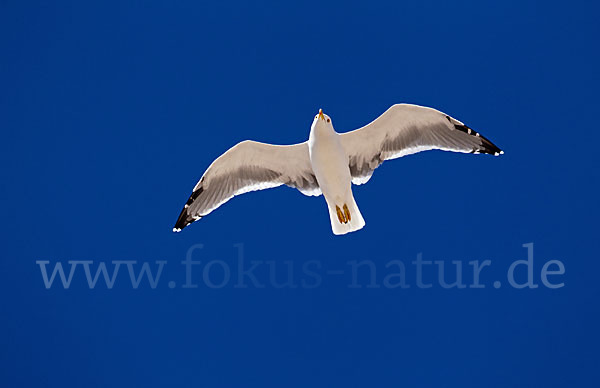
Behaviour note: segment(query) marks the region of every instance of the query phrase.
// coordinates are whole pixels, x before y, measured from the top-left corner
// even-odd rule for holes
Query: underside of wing
[[[467,153],[485,153],[498,156],[504,152],[483,136],[461,122],[435,109],[407,104],[397,104],[390,108],[373,122],[357,130],[341,134],[342,143],[349,157],[349,164],[353,184],[363,184],[367,182],[376,168],[386,160],[393,159],[423,151],[436,149],[440,150]]]
[[[286,185],[296,188],[306,195],[321,195],[320,189],[310,163],[307,143],[285,146],[279,146],[249,141],[244,141],[233,147],[214,161],[197,184],[185,205],[173,229],[178,232],[193,222],[207,215],[233,197],[248,192]]]

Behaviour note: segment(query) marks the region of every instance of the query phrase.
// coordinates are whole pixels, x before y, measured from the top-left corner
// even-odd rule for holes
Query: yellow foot
[[[336,205],[336,210],[339,222],[344,224],[348,222],[349,220],[349,213],[346,205],[344,205],[344,211],[341,210],[339,206]]]
[[[343,207],[345,218],[346,218],[348,222],[349,220],[350,222],[351,218],[350,212],[346,204],[344,204]]]

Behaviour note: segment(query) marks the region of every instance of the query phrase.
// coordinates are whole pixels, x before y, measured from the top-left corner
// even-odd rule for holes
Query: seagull
[[[323,195],[328,207],[332,231],[336,235],[341,235],[361,229],[365,222],[352,194],[352,184],[359,185],[367,183],[376,168],[385,161],[428,150],[440,150],[466,153],[500,155],[504,152],[482,135],[459,121],[435,109],[409,104],[395,104],[375,120],[363,127],[346,133],[337,133],[334,129],[331,118],[320,109],[312,123],[308,141],[292,145],[273,145],[248,140],[238,143],[219,157],[210,165],[194,188],[178,218],[172,231],[177,232],[210,213],[235,196],[243,193],[286,185],[297,189],[307,196]]]

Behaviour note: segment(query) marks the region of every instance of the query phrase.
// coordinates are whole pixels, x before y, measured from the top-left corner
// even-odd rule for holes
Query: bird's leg
[[[336,210],[338,218],[340,223],[346,223],[347,221],[345,214],[342,211],[339,206],[336,205]]]
[[[351,218],[350,212],[347,206],[347,204],[344,204],[343,207],[345,218],[346,218],[348,222],[349,220],[350,222]]]

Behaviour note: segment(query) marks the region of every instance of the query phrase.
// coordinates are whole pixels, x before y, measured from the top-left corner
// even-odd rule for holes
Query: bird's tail
[[[359,230],[365,225],[365,222],[352,195],[350,195],[349,200],[344,203],[328,203],[329,214],[333,233],[336,235],[340,235]]]

